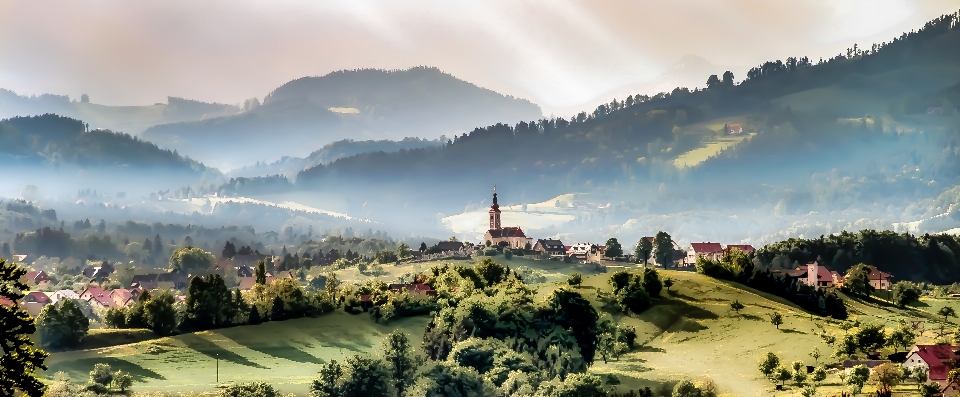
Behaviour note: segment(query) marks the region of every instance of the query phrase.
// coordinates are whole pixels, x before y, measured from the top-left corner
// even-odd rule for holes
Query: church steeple
[[[490,230],[497,230],[501,229],[501,225],[500,216],[501,211],[500,211],[497,198],[496,187],[494,187],[493,199],[493,203],[490,208],[489,212],[490,224]]]

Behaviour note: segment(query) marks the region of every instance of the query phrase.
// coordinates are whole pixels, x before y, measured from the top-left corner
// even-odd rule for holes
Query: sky
[[[370,68],[393,69],[433,65],[466,81],[540,104],[546,115],[566,116],[631,93],[655,93],[672,84],[704,84],[709,69],[718,74],[731,69],[740,80],[748,68],[767,60],[784,59],[789,56],[831,57],[858,43],[863,47],[889,40],[942,14],[958,11],[958,0],[641,0],[633,1],[505,0],[477,1],[463,0],[347,1],[147,0],[143,1],[71,0],[23,1],[0,0],[0,87],[22,94],[56,93],[77,98],[85,92],[95,104],[138,105],[165,102],[168,95],[213,102],[238,103],[253,97],[261,98],[280,85],[295,78],[321,75],[341,69]],[[679,61],[698,67],[677,68]]]

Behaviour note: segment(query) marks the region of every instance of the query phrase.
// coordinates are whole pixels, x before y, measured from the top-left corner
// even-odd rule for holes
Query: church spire
[[[494,187],[493,199],[493,203],[491,206],[489,211],[490,229],[498,230],[501,229],[501,225],[500,216],[501,211],[500,211],[497,198],[496,187]]]

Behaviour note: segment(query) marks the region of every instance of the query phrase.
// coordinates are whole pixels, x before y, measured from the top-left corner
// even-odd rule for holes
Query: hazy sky
[[[435,66],[471,83],[535,101],[549,114],[564,115],[623,93],[640,90],[683,56],[692,54],[732,69],[740,80],[747,68],[765,60],[807,55],[814,59],[836,55],[856,42],[864,45],[887,40],[934,17],[960,9],[956,0],[772,0],[516,1],[363,1],[182,1],[174,0],[110,1],[100,0],[0,1],[0,86],[22,94],[55,93],[76,97],[88,92],[93,102],[118,105],[165,102],[167,95],[234,104],[251,97],[262,97],[281,84],[295,78],[351,68],[403,68],[420,65]]]

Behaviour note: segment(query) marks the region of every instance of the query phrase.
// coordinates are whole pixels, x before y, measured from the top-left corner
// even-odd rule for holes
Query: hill
[[[334,72],[320,77],[305,77],[285,83],[265,97],[262,105],[237,115],[153,127],[144,132],[144,137],[213,164],[227,164],[231,169],[264,159],[307,155],[303,148],[317,147],[342,139],[399,139],[410,136],[432,138],[464,132],[475,126],[501,122],[511,122],[542,117],[539,107],[528,101],[499,94],[458,79],[435,68],[418,67],[410,69],[390,71],[367,69]]]
[[[103,130],[90,130],[82,121],[57,115],[48,114],[40,116],[17,117],[0,121],[0,161],[9,172],[0,182],[0,192],[17,192],[26,185],[35,185],[46,193],[72,193],[84,188],[110,192],[149,192],[166,186],[177,186],[198,181],[205,176],[216,176],[220,173],[173,151],[159,148],[154,144],[126,134]]]
[[[207,118],[235,114],[241,111],[240,106],[204,102],[168,96],[167,102],[138,106],[113,106],[94,103],[85,95],[79,100],[71,100],[67,95],[45,94],[37,96],[20,95],[10,90],[0,89],[0,118],[9,118],[19,116],[36,116],[51,113],[83,120],[90,124],[92,128],[126,132],[136,136],[151,126],[176,122],[193,121]]]
[[[794,386],[779,394],[773,390],[773,384],[756,370],[758,358],[767,352],[775,352],[785,364],[798,360],[808,365],[817,364],[809,355],[816,348],[823,354],[818,363],[837,362],[829,356],[833,349],[818,336],[823,332],[842,336],[841,322],[810,315],[787,301],[731,282],[721,281],[690,272],[661,270],[659,275],[676,281],[669,291],[664,290],[658,303],[639,315],[624,315],[608,306],[598,296],[597,292],[609,292],[609,273],[587,274],[579,290],[594,306],[620,324],[636,327],[641,347],[619,358],[604,363],[599,357],[590,369],[592,373],[618,375],[624,389],[650,386],[654,390],[682,379],[711,378],[725,395],[747,396],[796,395]],[[221,383],[255,379],[273,384],[285,392],[304,393],[321,363],[376,349],[383,335],[397,328],[409,333],[414,341],[421,341],[428,317],[403,318],[384,325],[375,323],[368,315],[351,315],[339,310],[323,316],[195,333],[99,349],[54,353],[48,361],[48,375],[62,370],[78,381],[84,380],[93,364],[103,362],[133,374],[138,381],[135,391],[202,391],[213,389],[218,357]],[[934,313],[944,305],[960,308],[960,302],[926,298],[916,307],[897,309],[881,299],[864,300],[845,298],[852,318],[866,324],[879,322],[893,328],[899,319],[923,320],[931,324],[917,342],[928,343],[934,339],[932,330],[941,318]],[[569,273],[588,269],[555,261],[533,261],[514,257],[521,260],[504,262],[516,268],[518,264],[543,269],[551,275],[546,282],[532,285],[542,298],[567,282],[561,277],[554,278],[551,272]],[[830,374],[820,391],[840,391],[838,376]],[[768,315],[775,312],[785,317],[780,329],[768,322]],[[732,311],[729,305],[735,299],[746,306],[739,314]],[[358,281],[350,270],[343,270],[344,280]],[[914,385],[903,385],[903,390],[913,389]],[[427,269],[431,263],[415,265]]]

